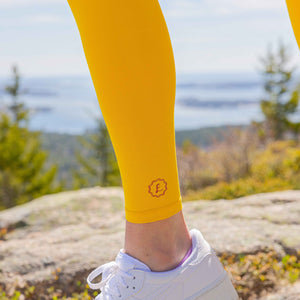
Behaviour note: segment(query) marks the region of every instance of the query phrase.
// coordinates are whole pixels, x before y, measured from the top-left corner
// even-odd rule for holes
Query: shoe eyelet
[[[137,278],[134,276],[133,279],[134,280]]]
[[[129,288],[128,284],[126,288],[128,289]]]
[[[132,288],[135,289],[135,287]]]

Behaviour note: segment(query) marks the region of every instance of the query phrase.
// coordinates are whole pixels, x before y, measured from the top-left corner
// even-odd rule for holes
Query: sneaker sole
[[[218,283],[213,285],[212,287],[208,287],[204,290],[203,290],[198,293],[187,299],[185,300],[221,300],[219,299],[226,300],[239,300],[239,297],[235,289],[227,272],[224,269],[224,274],[222,279]]]

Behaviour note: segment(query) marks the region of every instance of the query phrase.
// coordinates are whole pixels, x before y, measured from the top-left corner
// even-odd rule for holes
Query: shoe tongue
[[[131,269],[138,269],[147,271],[151,271],[149,267],[148,266],[137,259],[127,254],[122,251],[123,250],[122,248],[119,252],[119,253],[116,258],[116,262],[122,270],[127,271]]]

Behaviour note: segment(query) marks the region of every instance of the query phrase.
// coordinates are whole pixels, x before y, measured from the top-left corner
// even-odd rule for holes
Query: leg
[[[210,246],[199,231],[195,230],[188,232],[183,216],[176,157],[174,119],[174,107],[176,82],[174,58],[169,33],[158,0],[88,0],[68,0],[78,26],[87,61],[99,102],[114,148],[120,169],[125,198],[126,227],[125,238],[125,249],[121,249],[115,261],[101,266],[90,273],[87,280],[90,287],[94,289],[101,289],[101,294],[96,297],[97,300],[129,299],[150,300],[194,300],[199,299],[222,300],[237,300],[237,295],[225,270]],[[91,282],[101,273],[101,282],[95,283]]]
[[[169,218],[159,221],[150,223],[138,224],[126,222],[125,247],[125,252],[143,262],[150,267],[151,270],[156,271],[163,271],[175,268],[180,262],[188,250],[191,246],[191,241],[188,230],[185,223],[182,211]]]
[[[177,265],[191,246],[191,240],[183,218],[176,157],[174,121],[174,110],[176,83],[175,65],[171,42],[166,24],[158,0],[96,1],[68,0],[77,23],[88,65],[97,95],[100,107],[112,141],[120,169],[125,198],[126,226],[125,251],[144,262],[153,270],[166,270]]]
[[[300,48],[300,18],[299,20],[300,14],[300,4],[299,0],[286,0],[287,5],[290,18],[293,27],[294,33],[298,44],[299,50]]]

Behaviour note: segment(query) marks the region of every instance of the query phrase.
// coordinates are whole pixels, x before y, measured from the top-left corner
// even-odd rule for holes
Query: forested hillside
[[[57,181],[65,180],[66,187],[72,190],[72,181],[71,170],[77,169],[78,170],[82,167],[75,157],[75,151],[80,151],[81,155],[87,158],[89,154],[89,150],[81,145],[78,139],[81,136],[77,135],[51,133],[41,133],[42,148],[49,153],[47,163],[50,167],[54,163],[58,165],[58,170],[56,178]],[[202,128],[194,130],[183,130],[175,132],[176,140],[176,146],[181,147],[184,140],[189,139],[192,143],[201,147],[202,148],[207,148],[211,145],[213,140],[222,141],[224,137],[223,134],[234,128],[246,128],[246,126],[220,126],[218,127],[214,127]]]

